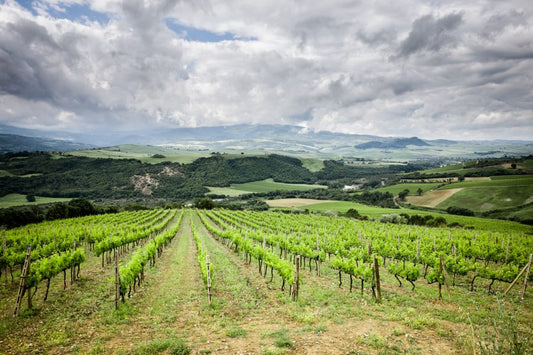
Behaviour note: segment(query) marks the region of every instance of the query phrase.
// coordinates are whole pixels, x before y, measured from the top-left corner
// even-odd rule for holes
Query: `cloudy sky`
[[[271,123],[300,125],[312,130],[326,130],[347,133],[458,139],[533,139],[533,0],[482,0],[457,1],[397,0],[393,1],[235,0],[50,0],[0,0],[0,124],[29,128],[80,132],[146,130],[150,128],[212,126],[245,123]]]

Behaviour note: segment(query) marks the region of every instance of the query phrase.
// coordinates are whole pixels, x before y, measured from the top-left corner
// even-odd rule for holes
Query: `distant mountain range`
[[[9,134],[0,134],[0,155],[8,152],[31,151],[66,151],[91,148],[93,146],[86,144],[48,138],[31,137]]]
[[[360,149],[400,149],[405,148],[410,145],[415,146],[428,146],[431,145],[422,140],[416,137],[409,138],[402,138],[394,139],[391,141],[372,141],[356,145],[355,148]]]
[[[108,147],[126,144],[151,145],[169,147],[186,150],[201,150],[233,152],[243,151],[262,153],[277,153],[307,157],[326,158],[357,158],[395,160],[409,160],[459,157],[464,158],[512,156],[533,154],[533,142],[504,140],[492,141],[474,141],[426,140],[416,137],[383,137],[367,135],[337,133],[326,131],[315,132],[299,126],[283,125],[243,125],[211,127],[160,129],[142,132],[103,132],[88,134],[33,130],[0,125],[0,152],[17,151],[64,151],[97,147]]]

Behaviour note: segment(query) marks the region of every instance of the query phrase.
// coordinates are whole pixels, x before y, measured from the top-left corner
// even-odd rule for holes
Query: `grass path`
[[[170,246],[165,249],[164,253],[154,268],[148,270],[144,283],[137,291],[130,300],[121,305],[127,315],[126,321],[120,326],[117,332],[126,336],[114,337],[105,344],[105,350],[114,352],[129,351],[139,347],[139,344],[152,344],[158,340],[178,338],[186,339],[191,337],[191,331],[198,329],[198,325],[201,321],[199,317],[205,307],[203,284],[200,276],[200,272],[196,258],[196,249],[190,230],[190,217],[186,214],[177,235]]]

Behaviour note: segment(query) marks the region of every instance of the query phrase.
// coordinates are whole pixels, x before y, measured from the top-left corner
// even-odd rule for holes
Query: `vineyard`
[[[533,349],[532,333],[533,316],[532,265],[533,237],[527,234],[398,225],[319,215],[219,210],[164,210],[160,209],[76,218],[42,223],[3,231],[0,263],[0,353],[153,353],[167,350],[173,353],[381,353],[531,353]]]

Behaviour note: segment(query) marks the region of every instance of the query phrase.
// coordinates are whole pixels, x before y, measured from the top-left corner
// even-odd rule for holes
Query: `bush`
[[[199,209],[213,209],[215,206],[215,204],[212,199],[206,197],[204,198],[198,198],[194,200],[194,207],[198,208]]]
[[[381,216],[379,221],[382,223],[387,223],[402,224],[406,224],[407,222],[406,218],[400,215],[396,214],[385,214]]]
[[[447,213],[457,215],[470,216],[474,216],[474,212],[473,211],[466,208],[454,206],[451,206],[446,209]]]
[[[343,215],[350,218],[360,218],[361,216],[359,212],[355,209],[353,208],[351,208]]]

